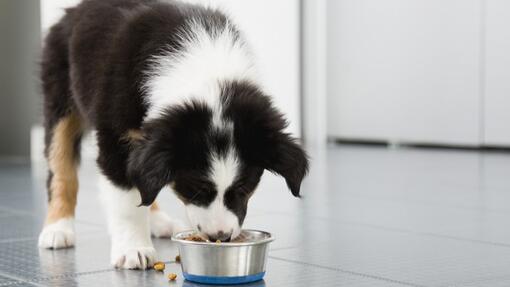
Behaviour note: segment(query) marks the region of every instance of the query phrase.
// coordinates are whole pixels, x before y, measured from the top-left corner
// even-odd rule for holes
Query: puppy
[[[47,184],[49,199],[47,219],[38,241],[41,248],[66,248],[74,245],[74,214],[78,187],[77,172],[81,136],[87,128],[95,129],[99,151],[97,162],[101,170],[100,191],[105,206],[112,245],[110,262],[118,268],[143,269],[151,267],[156,255],[151,240],[151,233],[156,236],[170,236],[179,229],[176,222],[160,211],[154,200],[164,187],[170,186],[184,204],[191,227],[213,240],[229,241],[239,235],[247,210],[247,204],[265,170],[281,175],[294,196],[299,196],[301,181],[307,172],[308,162],[306,154],[293,138],[284,132],[287,122],[258,84],[249,50],[240,33],[228,18],[218,10],[177,2],[162,2],[147,0],[87,0],[68,10],[60,22],[53,27],[46,38],[42,61],[42,78],[44,97],[46,155],[49,167]]]

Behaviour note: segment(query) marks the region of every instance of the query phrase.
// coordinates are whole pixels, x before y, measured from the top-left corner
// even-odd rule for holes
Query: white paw
[[[168,238],[175,234],[179,232],[184,231],[189,229],[185,223],[181,221],[170,218],[167,214],[162,211],[158,210],[159,211],[150,211],[150,220],[151,234],[155,237],[161,238],[162,237]]]
[[[54,249],[67,248],[74,246],[75,241],[74,228],[74,218],[63,218],[53,223],[46,225],[43,229],[39,236],[38,243],[40,248]]]
[[[133,247],[121,248],[113,246],[111,257],[111,263],[115,268],[126,269],[143,269],[141,270],[152,268],[152,267],[156,260],[156,250],[152,247]]]

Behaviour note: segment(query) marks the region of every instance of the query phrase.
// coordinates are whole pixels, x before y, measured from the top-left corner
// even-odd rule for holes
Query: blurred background
[[[510,286],[510,119],[510,1],[504,0],[189,0],[219,7],[228,12],[244,33],[254,51],[265,88],[289,119],[288,131],[304,141],[311,158],[311,170],[302,187],[304,200],[291,198],[281,178],[265,173],[257,195],[252,199],[245,227],[271,231],[277,239],[271,247],[266,280],[257,286]],[[108,240],[103,216],[97,212],[95,150],[92,133],[83,144],[77,224],[78,242],[75,251],[42,251],[37,249],[37,238],[44,218],[46,165],[43,158],[42,104],[37,65],[43,39],[50,26],[62,16],[63,8],[75,5],[79,0],[0,0],[0,286],[33,286],[98,286],[110,281],[114,287],[132,284],[168,286],[168,282],[153,274],[115,272],[108,264]],[[170,192],[159,195],[164,209],[173,215],[182,213],[182,206]],[[175,255],[175,247],[166,240],[155,240],[156,248],[170,259]],[[178,280],[179,286],[194,286]],[[179,273],[178,265],[168,267]]]

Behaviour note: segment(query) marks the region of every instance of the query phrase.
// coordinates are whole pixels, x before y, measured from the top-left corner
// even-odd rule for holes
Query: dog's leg
[[[69,77],[68,48],[67,42],[63,39],[67,38],[63,24],[57,24],[50,32],[46,38],[41,65],[41,79],[44,97],[45,150],[45,155],[48,161],[49,171],[47,183],[48,195],[48,211],[44,228],[39,237],[39,246],[45,248],[62,248],[74,246],[74,214],[78,184],[76,171],[79,159],[79,147],[82,131],[82,126],[72,96]]]
[[[141,199],[139,192],[135,189],[129,190],[123,190],[117,187],[108,180],[105,176],[101,176],[100,181],[101,197],[106,213],[111,241],[111,264],[117,268],[128,269],[144,269],[151,268],[156,258],[156,252],[153,246],[151,238],[149,216],[149,207],[139,206]]]
[[[170,218],[167,214],[160,209],[158,203],[154,202],[150,208],[150,220],[151,232],[154,237],[163,238],[170,238],[174,234],[188,229],[186,225],[182,221]]]
[[[47,183],[49,205],[45,225],[39,237],[39,246],[43,248],[52,248],[54,249],[72,247],[74,244],[74,216],[78,189],[77,168],[79,156],[79,142],[81,138],[82,131],[79,117],[73,111],[66,116],[59,119],[53,127],[46,127],[47,145],[46,152],[49,168],[49,173]]]

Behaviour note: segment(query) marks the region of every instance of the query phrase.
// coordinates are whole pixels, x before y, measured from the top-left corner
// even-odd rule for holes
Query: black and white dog
[[[62,20],[52,28],[46,39],[42,62],[42,78],[45,104],[46,155],[49,166],[48,186],[49,206],[46,222],[39,238],[41,248],[66,248],[74,245],[74,213],[78,188],[77,169],[81,136],[87,128],[95,129],[99,149],[98,164],[102,172],[100,188],[107,214],[112,243],[111,262],[118,268],[148,268],[156,258],[150,236],[170,236],[179,229],[178,223],[159,210],[155,200],[160,190],[169,185],[185,205],[191,227],[213,240],[227,241],[238,236],[247,211],[247,204],[265,170],[281,175],[294,196],[299,196],[301,181],[307,172],[308,162],[305,152],[284,130],[287,122],[258,84],[249,50],[240,33],[228,18],[218,10],[177,2],[162,3],[155,0],[86,0],[74,8],[68,9]]]

